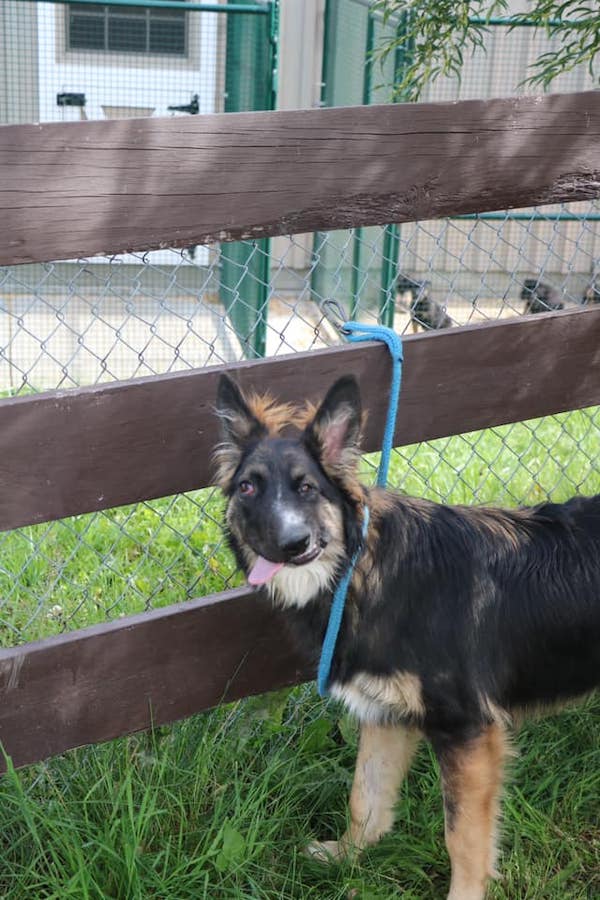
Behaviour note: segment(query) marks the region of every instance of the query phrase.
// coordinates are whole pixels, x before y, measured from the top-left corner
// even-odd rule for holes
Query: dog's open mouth
[[[274,562],[261,556],[258,556],[248,575],[248,581],[250,585],[258,586],[266,583],[287,564],[297,566],[302,566],[308,564],[316,559],[324,548],[318,544],[313,548],[287,561],[287,563],[281,562]]]
[[[289,560],[289,563],[296,566],[299,566],[307,564],[311,562],[317,558],[321,552],[322,548],[317,544],[313,549],[306,552]]]

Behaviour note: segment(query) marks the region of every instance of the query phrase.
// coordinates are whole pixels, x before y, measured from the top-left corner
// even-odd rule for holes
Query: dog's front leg
[[[496,838],[499,800],[506,752],[506,742],[504,730],[496,723],[484,727],[476,737],[462,742],[438,744],[434,738],[433,743],[440,763],[444,796],[446,842],[451,861],[452,875],[448,900],[484,900],[488,878],[495,876]]]
[[[314,842],[308,848],[308,854],[325,862],[341,859],[359,851],[368,845],[376,843],[380,837],[392,828],[394,816],[394,810],[398,789],[409,767],[421,735],[418,731],[402,726],[377,726],[364,723],[361,728],[355,774],[350,799],[350,826],[339,841]]]

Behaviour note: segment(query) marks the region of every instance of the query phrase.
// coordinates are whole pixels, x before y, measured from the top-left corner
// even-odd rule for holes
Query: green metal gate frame
[[[379,313],[379,321],[387,327],[393,327],[394,323],[395,302],[396,292],[395,288],[398,278],[400,243],[400,225],[392,224],[385,227],[382,252],[382,262]],[[410,13],[405,12],[400,15],[396,28],[396,33],[400,41],[396,48],[394,56],[394,81],[403,80],[403,75],[410,62],[412,51],[411,43],[407,35],[407,23]],[[404,97],[394,95],[394,102],[404,102]],[[372,68],[371,62],[368,69]]]
[[[275,108],[277,92],[277,62],[279,19],[279,0],[273,0],[260,6],[246,0],[246,6],[264,15],[244,16],[229,16],[227,20],[225,112],[271,110]],[[266,331],[270,268],[270,239],[221,244],[220,263],[220,298],[231,320],[246,356],[250,358],[265,356],[266,347]],[[245,6],[245,0],[237,0],[235,7]]]

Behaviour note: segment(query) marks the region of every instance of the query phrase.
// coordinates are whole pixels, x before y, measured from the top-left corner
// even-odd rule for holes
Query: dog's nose
[[[291,558],[301,555],[308,549],[310,542],[310,534],[301,529],[295,531],[286,533],[281,536],[280,545],[281,551]]]

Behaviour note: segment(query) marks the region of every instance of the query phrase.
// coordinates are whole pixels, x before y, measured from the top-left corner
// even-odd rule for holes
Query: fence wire
[[[393,325],[401,334],[434,327],[435,311],[443,313],[443,328],[519,315],[526,309],[528,280],[538,281],[538,293],[567,308],[597,301],[597,208],[574,221],[525,219],[443,220],[399,228],[396,283],[381,288],[383,227],[325,234],[273,240],[258,324],[265,327],[267,356],[331,346],[340,340],[320,309],[322,297],[313,286],[325,247],[337,265],[326,273],[327,294],[363,321],[381,320],[383,304],[393,303]],[[192,260],[187,251],[169,250],[170,264],[158,264],[143,255],[4,268],[0,276],[0,391],[11,396],[239,361],[249,353],[219,293],[220,252],[212,250],[205,265]],[[10,644],[226,589],[241,582],[221,537],[222,503],[217,491],[205,490],[0,534],[0,625],[3,643]],[[390,478],[395,488],[443,501],[525,503],[599,489],[597,471],[599,411],[591,409],[396,450]],[[364,459],[364,477],[371,479],[375,456]],[[250,253],[265,253],[249,241]],[[562,214],[574,215],[573,205]]]
[[[321,300],[334,297],[352,317],[391,324],[402,334],[506,318],[562,305],[566,308],[596,303],[600,300],[600,203],[586,203],[507,213],[359,229],[213,247],[197,247],[0,269],[0,390],[2,397],[79,386],[332,346],[340,339],[321,312]],[[9,645],[226,589],[241,582],[222,537],[222,501],[217,491],[208,489],[0,534],[0,642]],[[597,462],[600,413],[594,408],[395,450],[390,479],[394,488],[446,502],[521,504],[600,490]],[[190,104],[195,93],[212,99],[212,109],[268,107],[270,96],[248,96],[248,65],[265,74],[269,38],[260,15],[250,16],[255,42],[231,18],[197,31],[197,40],[214,38],[210,87],[201,92],[198,75],[162,82],[160,103],[123,91],[105,92],[108,113],[132,115],[147,107],[161,114],[170,103]],[[43,120],[39,68],[34,78],[29,68],[19,90],[0,108],[15,121]],[[52,117],[59,120],[92,114],[92,96],[103,99],[90,74],[88,81],[64,78],[45,93],[49,110],[58,93],[86,94],[85,105],[52,106]],[[65,41],[67,7],[9,1],[2,13],[19,40],[32,39],[27,17],[51,8]],[[106,5],[96,5],[94,41],[105,40],[110,32]],[[129,41],[152,42],[152,18],[139,16]],[[118,88],[119,74],[105,56],[102,69]],[[99,55],[118,51],[94,49],[91,74],[100,72]],[[364,478],[372,480],[376,454],[363,462]],[[37,108],[24,108],[25,85],[29,83]],[[184,38],[187,49],[195,33],[188,17]],[[153,57],[157,47],[140,43],[138,53]],[[170,40],[181,43],[181,31],[170,21]],[[131,70],[143,63],[129,47]],[[74,4],[74,15],[94,17]],[[76,20],[75,34],[81,38],[83,25]],[[76,55],[92,65],[83,48]],[[38,65],[43,46],[36,44]]]

